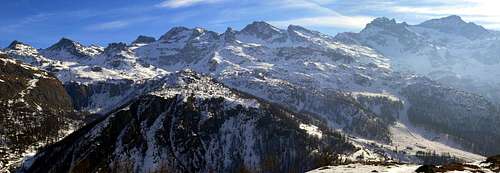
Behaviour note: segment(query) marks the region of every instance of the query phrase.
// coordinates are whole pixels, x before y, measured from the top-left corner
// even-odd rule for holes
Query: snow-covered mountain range
[[[158,39],[140,35],[134,43],[113,43],[104,48],[97,46],[86,46],[66,38],[46,49],[37,49],[16,40],[2,52],[14,58],[54,74],[63,84],[73,101],[73,105],[77,110],[103,114],[103,119],[95,122],[59,144],[49,148],[25,166],[25,170],[40,170],[46,161],[54,158],[106,150],[102,163],[119,162],[125,152],[139,155],[130,161],[134,170],[161,167],[154,159],[175,157],[182,148],[176,146],[172,148],[150,147],[157,139],[150,139],[151,133],[164,133],[164,127],[152,127],[156,121],[163,123],[177,116],[162,108],[184,109],[190,97],[199,98],[194,106],[197,113],[206,115],[198,109],[207,109],[210,105],[215,96],[220,97],[225,105],[230,102],[244,107],[244,112],[248,112],[248,102],[239,97],[233,97],[230,91],[256,99],[252,104],[270,104],[272,108],[259,109],[258,118],[265,117],[267,109],[279,109],[294,115],[306,114],[309,122],[316,122],[314,127],[300,119],[289,120],[299,125],[285,129],[303,129],[319,137],[332,130],[345,135],[353,149],[335,153],[341,158],[355,160],[390,160],[421,163],[425,160],[415,154],[421,152],[445,152],[464,160],[472,161],[484,159],[483,155],[500,153],[500,149],[496,147],[500,140],[500,113],[493,95],[481,95],[488,91],[484,86],[494,86],[495,42],[496,34],[472,23],[464,23],[457,15],[441,19],[431,20],[418,25],[410,25],[379,17],[359,33],[343,33],[334,37],[294,25],[281,29],[264,22],[255,22],[238,31],[228,28],[223,34],[200,28],[174,27]],[[222,128],[215,128],[215,133],[197,141],[202,143],[203,152],[183,155],[181,160],[167,163],[170,169],[184,170],[186,163],[196,169],[185,171],[232,170],[239,168],[235,164],[254,170],[263,169],[261,164],[263,155],[254,150],[241,150],[242,160],[230,160],[226,163],[210,163],[205,159],[220,160],[226,156],[212,156],[213,151],[208,149],[210,141],[219,141],[228,133]],[[220,123],[236,123],[237,128],[247,124],[254,130],[232,128],[231,133],[256,132],[254,118],[241,120],[246,114],[235,116],[237,120],[225,120]],[[132,140],[133,145],[108,151],[101,147],[92,145],[86,140],[99,138],[121,147],[125,140]],[[103,167],[84,167],[90,158],[89,154],[70,161],[60,160],[61,164],[79,168],[93,170]],[[134,115],[113,132],[98,130],[109,126],[108,122],[123,114]],[[205,129],[192,128],[193,132],[166,136],[180,136],[184,138],[201,135]],[[129,132],[131,128],[138,130],[131,135],[134,139],[117,140],[121,133]],[[158,116],[154,118],[140,112],[149,109],[154,109]],[[220,150],[229,150],[232,145],[216,145]],[[186,69],[195,77],[171,77],[186,74]],[[300,170],[312,168],[313,164],[303,164]],[[142,157],[153,153],[164,153],[155,157]],[[202,84],[191,85],[192,80],[202,80]],[[251,159],[246,157],[248,151],[257,158]],[[133,117],[139,118],[135,125],[130,122]],[[312,152],[317,144],[310,150],[300,149],[300,152]],[[218,112],[235,111],[225,107]],[[135,138],[147,140],[135,143]],[[176,99],[185,100],[172,105]],[[473,77],[484,73],[490,76]],[[75,146],[88,146],[84,150]],[[139,108],[125,109],[133,105]],[[179,83],[172,87],[172,81]],[[291,168],[280,167],[284,171]],[[206,89],[216,87],[214,91]]]
[[[391,63],[394,70],[403,71],[408,71],[429,77],[445,84],[464,90],[480,94],[494,101],[498,102],[500,97],[498,78],[500,74],[500,39],[498,32],[486,29],[471,22],[467,23],[458,16],[451,16],[430,20],[417,25],[410,25],[404,22],[399,24],[395,19],[382,18],[378,18],[371,22],[360,33],[342,33],[337,35],[335,39],[346,43],[350,43],[368,46],[376,50],[391,60]]]

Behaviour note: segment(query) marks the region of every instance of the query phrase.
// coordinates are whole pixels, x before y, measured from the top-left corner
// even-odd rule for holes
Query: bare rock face
[[[4,55],[0,55],[0,92],[0,128],[0,159],[0,172],[6,171],[16,166],[23,155],[35,151],[40,147],[54,142],[66,135],[68,131],[77,126],[79,121],[75,119],[71,100],[61,83],[55,78],[45,72],[21,63],[15,61]]]
[[[110,83],[102,82],[98,82],[90,84],[83,84],[75,82],[67,82],[64,86],[67,91],[72,99],[75,109],[82,111],[89,111],[84,108],[91,107],[94,103],[92,99],[97,95],[104,95],[101,97],[106,97],[110,98],[124,96],[128,95],[133,86],[132,81],[126,80],[122,80],[113,83],[109,82]],[[112,105],[108,108],[113,110],[114,106],[120,106],[118,105]]]
[[[134,44],[146,44],[151,43],[156,41],[157,40],[153,37],[145,36],[141,35],[137,37],[138,38],[131,43]]]

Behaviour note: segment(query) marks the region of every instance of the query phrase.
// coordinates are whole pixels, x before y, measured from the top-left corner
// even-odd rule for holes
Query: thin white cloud
[[[126,21],[113,21],[109,22],[101,23],[93,25],[92,25],[86,28],[88,29],[91,30],[107,30],[123,28],[130,25],[130,23]]]
[[[155,9],[157,8],[153,6],[128,6],[126,7],[121,7],[113,8],[105,10],[91,9],[93,8],[87,9],[83,9],[64,12],[59,13],[59,15],[64,15],[70,17],[78,18],[81,19],[85,19],[99,17],[112,16],[125,14],[130,15],[138,15],[146,13]]]
[[[473,22],[484,26],[491,29],[500,29],[500,10],[497,9],[500,7],[500,0],[417,0],[419,1],[411,0],[359,0],[355,1],[349,0],[311,0],[323,6],[327,5],[331,6],[335,6],[337,10],[342,13],[354,15],[367,15],[375,14],[379,17],[383,16],[402,19],[411,23],[421,22],[425,20],[448,16],[449,15],[460,15],[464,20]]]
[[[340,15],[338,16],[327,16],[311,17],[294,19],[281,21],[271,21],[270,23],[274,25],[282,27],[287,26],[291,24],[311,27],[326,27],[337,28],[356,29],[360,29],[362,28],[373,19],[373,17],[365,16],[344,16]]]
[[[200,4],[213,3],[220,2],[223,0],[167,0],[157,5],[159,7],[172,8],[176,8],[187,7]]]
[[[32,24],[42,22],[48,20],[51,16],[55,15],[51,13],[40,13],[38,14],[29,16],[22,19],[15,23],[1,27],[0,28],[1,31],[6,31],[10,32],[18,30],[18,29],[26,26]]]
[[[87,30],[95,30],[93,31],[100,30],[110,30],[119,29],[131,26],[132,25],[145,22],[157,20],[166,17],[164,16],[147,16],[145,17],[131,18],[127,19],[110,21],[101,23],[94,24],[86,27]]]
[[[286,26],[291,24],[295,25],[299,25],[307,27],[329,27],[334,28],[357,29],[361,29],[375,17],[369,16],[352,16],[344,15],[325,6],[325,5],[336,2],[333,0],[284,0],[280,2],[283,8],[288,8],[292,10],[306,10],[316,14],[312,16],[296,18],[291,19],[274,21],[270,21],[271,24],[276,25],[281,27]]]

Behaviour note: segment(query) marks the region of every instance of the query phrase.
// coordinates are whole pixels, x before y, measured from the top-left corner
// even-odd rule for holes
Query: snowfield
[[[328,166],[309,171],[306,173],[367,173],[371,172],[388,173],[410,173],[415,172],[415,170],[420,166],[418,165],[402,165],[380,166],[373,165],[355,164],[348,164],[350,165],[332,166]]]
[[[371,172],[388,173],[415,173],[417,170],[422,169],[423,165],[405,164],[373,164],[368,163],[368,164],[353,163],[353,164],[342,165],[336,166],[326,166],[313,170],[307,172],[310,173],[367,173]],[[491,163],[473,162],[473,163],[453,165],[453,164],[448,165],[444,165],[433,167],[434,172],[453,173],[475,173],[479,172],[484,173],[489,173],[498,172],[498,168],[490,168]],[[426,171],[420,170],[422,172]]]

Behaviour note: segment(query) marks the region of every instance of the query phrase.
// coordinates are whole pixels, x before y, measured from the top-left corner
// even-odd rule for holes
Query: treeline
[[[408,98],[411,106],[407,112],[409,120],[414,124],[439,133],[447,134],[455,142],[459,143],[467,150],[485,155],[490,155],[500,153],[500,149],[497,144],[500,143],[500,129],[497,127],[500,126],[500,111],[491,103],[479,96],[435,85],[415,84],[409,86],[403,90],[403,94]]]
[[[458,163],[462,162],[462,160],[448,153],[445,153],[439,154],[434,151],[432,152],[417,151],[415,156],[420,159],[423,163],[425,165],[440,165],[454,163]]]

